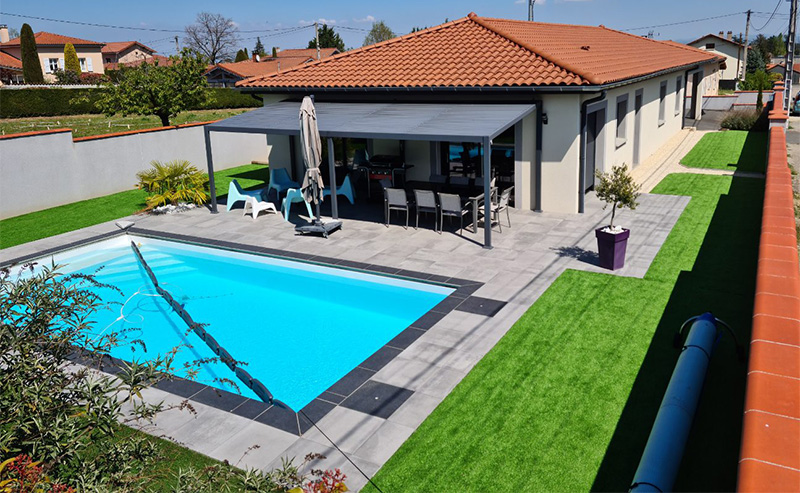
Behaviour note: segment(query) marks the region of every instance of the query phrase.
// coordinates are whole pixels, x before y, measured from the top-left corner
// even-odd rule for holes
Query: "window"
[[[81,72],[85,72],[87,71],[86,64],[86,58],[79,58],[80,68]]]
[[[90,58],[79,58],[79,60],[81,72],[93,72],[92,59]]]
[[[105,59],[105,63],[111,63],[111,57],[106,57]]]
[[[710,50],[716,49],[715,48],[715,43],[706,43],[705,48],[705,49]]]
[[[57,58],[49,58],[48,61],[47,69],[47,73],[51,73],[59,69],[59,59]]]
[[[675,98],[674,113],[675,116],[679,115],[681,111],[681,99],[682,81],[682,77],[678,76],[676,80]]]
[[[659,127],[665,123],[665,103],[667,91],[667,81],[663,81],[660,85],[659,104],[658,123]]]
[[[616,110],[616,147],[618,148],[626,143],[626,127],[628,108],[628,94],[617,97]]]

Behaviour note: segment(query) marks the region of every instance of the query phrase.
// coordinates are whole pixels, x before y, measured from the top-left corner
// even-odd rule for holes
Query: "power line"
[[[782,0],[778,0],[777,4],[776,4],[775,8],[769,18],[766,22],[761,28],[756,28],[754,25],[753,28],[756,31],[760,31],[766,27],[772,20],[774,18],[777,11],[781,4]]]
[[[630,31],[663,27],[678,25],[683,24],[699,22],[715,19],[739,15],[743,14],[745,12],[737,12],[721,15],[708,17],[704,18],[681,21],[663,24],[638,27],[634,28],[622,29],[622,31]]]
[[[122,26],[87,22],[68,20],[26,15],[7,12],[0,12],[1,15],[52,22],[56,22],[68,24],[115,29],[144,31],[153,32],[178,33],[184,33],[184,30],[150,28],[142,27]],[[293,27],[291,28],[257,29],[251,30],[238,30],[239,33],[267,33],[283,31],[290,32],[299,29]]]

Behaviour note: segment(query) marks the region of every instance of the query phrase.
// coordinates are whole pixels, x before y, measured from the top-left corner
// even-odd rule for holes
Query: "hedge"
[[[101,114],[96,105],[103,89],[89,88],[68,89],[64,88],[31,88],[29,89],[12,89],[0,90],[0,118],[14,118],[44,116],[58,116],[84,114]],[[194,109],[216,109],[258,107],[262,105],[260,101],[249,95],[241,93],[229,88],[212,88],[213,102]],[[84,101],[79,102],[73,100],[85,97]]]

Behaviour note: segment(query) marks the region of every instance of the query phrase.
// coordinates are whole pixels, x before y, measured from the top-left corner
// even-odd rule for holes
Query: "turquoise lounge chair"
[[[345,178],[341,186],[337,187],[337,196],[343,195],[347,198],[352,205],[354,205],[355,197],[355,191],[351,180],[351,176],[349,173]],[[331,189],[326,187],[323,191],[323,199],[331,195]]]
[[[290,188],[287,192],[286,196],[283,200],[282,204],[282,208],[284,215],[284,219],[289,222],[290,211],[292,203],[297,202],[301,202],[305,204],[308,214],[309,218],[313,218],[314,216],[311,210],[311,207],[309,203],[305,201],[301,192],[299,189]]]
[[[253,197],[261,201],[267,189],[263,188],[256,190],[249,191],[243,190],[235,179],[230,182],[227,197],[227,211],[230,212],[234,204],[241,201],[246,201],[248,197]]]
[[[269,185],[267,191],[267,196],[270,190],[276,190],[277,195],[277,199],[280,199],[280,194],[285,191],[291,189],[300,189],[300,184],[291,180],[290,176],[285,168],[270,168],[270,176]]]

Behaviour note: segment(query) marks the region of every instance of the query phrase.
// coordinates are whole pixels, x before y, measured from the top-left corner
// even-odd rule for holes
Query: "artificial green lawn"
[[[680,162],[684,165],[690,167],[759,172],[765,172],[765,162],[764,157],[766,152],[767,132],[748,131],[728,131],[714,132],[706,134]]]
[[[114,194],[0,220],[0,249],[7,248],[24,243],[75,230],[128,216],[145,208],[146,192],[135,189]],[[265,186],[269,177],[268,167],[263,165],[246,165],[215,172],[215,183],[219,201],[224,202],[230,181],[235,178],[243,188],[257,188]]]
[[[565,271],[425,421],[373,479],[385,491],[625,491],[629,487],[679,352],[672,345],[673,335],[685,319],[708,310],[732,325],[741,341],[746,341],[751,317],[763,181],[758,179],[686,174],[668,175],[653,192],[693,197],[643,280],[571,270]],[[733,490],[735,486],[746,364],[737,359],[734,344],[725,336],[711,361],[705,391],[676,486],[677,490]]]

